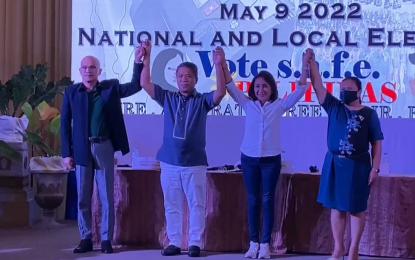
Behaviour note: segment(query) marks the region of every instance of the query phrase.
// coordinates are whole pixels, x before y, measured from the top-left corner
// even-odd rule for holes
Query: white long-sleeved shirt
[[[281,154],[280,135],[280,122],[282,115],[297,103],[303,96],[308,86],[306,85],[300,85],[297,83],[296,89],[284,99],[279,98],[273,102],[266,102],[262,107],[259,101],[254,101],[240,91],[233,80],[226,87],[230,95],[244,110],[246,115],[245,132],[241,147],[241,152],[250,157],[264,157],[275,156]]]

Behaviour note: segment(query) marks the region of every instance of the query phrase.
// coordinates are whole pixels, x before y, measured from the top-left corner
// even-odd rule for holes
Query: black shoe
[[[169,256],[180,255],[181,253],[181,249],[178,247],[173,245],[169,245],[168,247],[164,249],[161,253],[163,256]]]
[[[82,239],[78,247],[74,249],[73,253],[84,253],[88,252],[93,251],[93,244],[91,239]]]
[[[106,254],[110,254],[113,253],[113,249],[111,243],[111,241],[107,240],[103,240],[101,243],[101,252]]]
[[[196,246],[191,246],[189,247],[188,256],[191,257],[200,257],[200,247]]]

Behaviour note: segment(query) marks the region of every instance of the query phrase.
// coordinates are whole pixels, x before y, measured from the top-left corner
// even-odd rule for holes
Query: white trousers
[[[166,230],[171,245],[181,247],[183,235],[183,207],[185,196],[188,202],[190,223],[189,234],[189,246],[196,246],[201,247],[201,240],[205,228],[206,184],[206,176],[207,166],[184,167],[176,166],[160,162],[161,172],[161,186],[163,191],[166,222],[167,223]]]

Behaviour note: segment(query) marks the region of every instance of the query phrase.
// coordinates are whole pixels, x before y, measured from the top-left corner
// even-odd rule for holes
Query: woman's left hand
[[[378,172],[376,172],[376,171],[372,169],[370,173],[368,184],[368,185],[372,185],[376,180],[378,176]]]

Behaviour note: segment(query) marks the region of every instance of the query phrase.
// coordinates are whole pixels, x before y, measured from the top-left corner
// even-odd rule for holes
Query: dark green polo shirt
[[[88,102],[89,124],[89,137],[100,137],[109,135],[108,126],[106,120],[104,107],[104,103],[100,95],[98,87],[94,87],[88,94]]]

